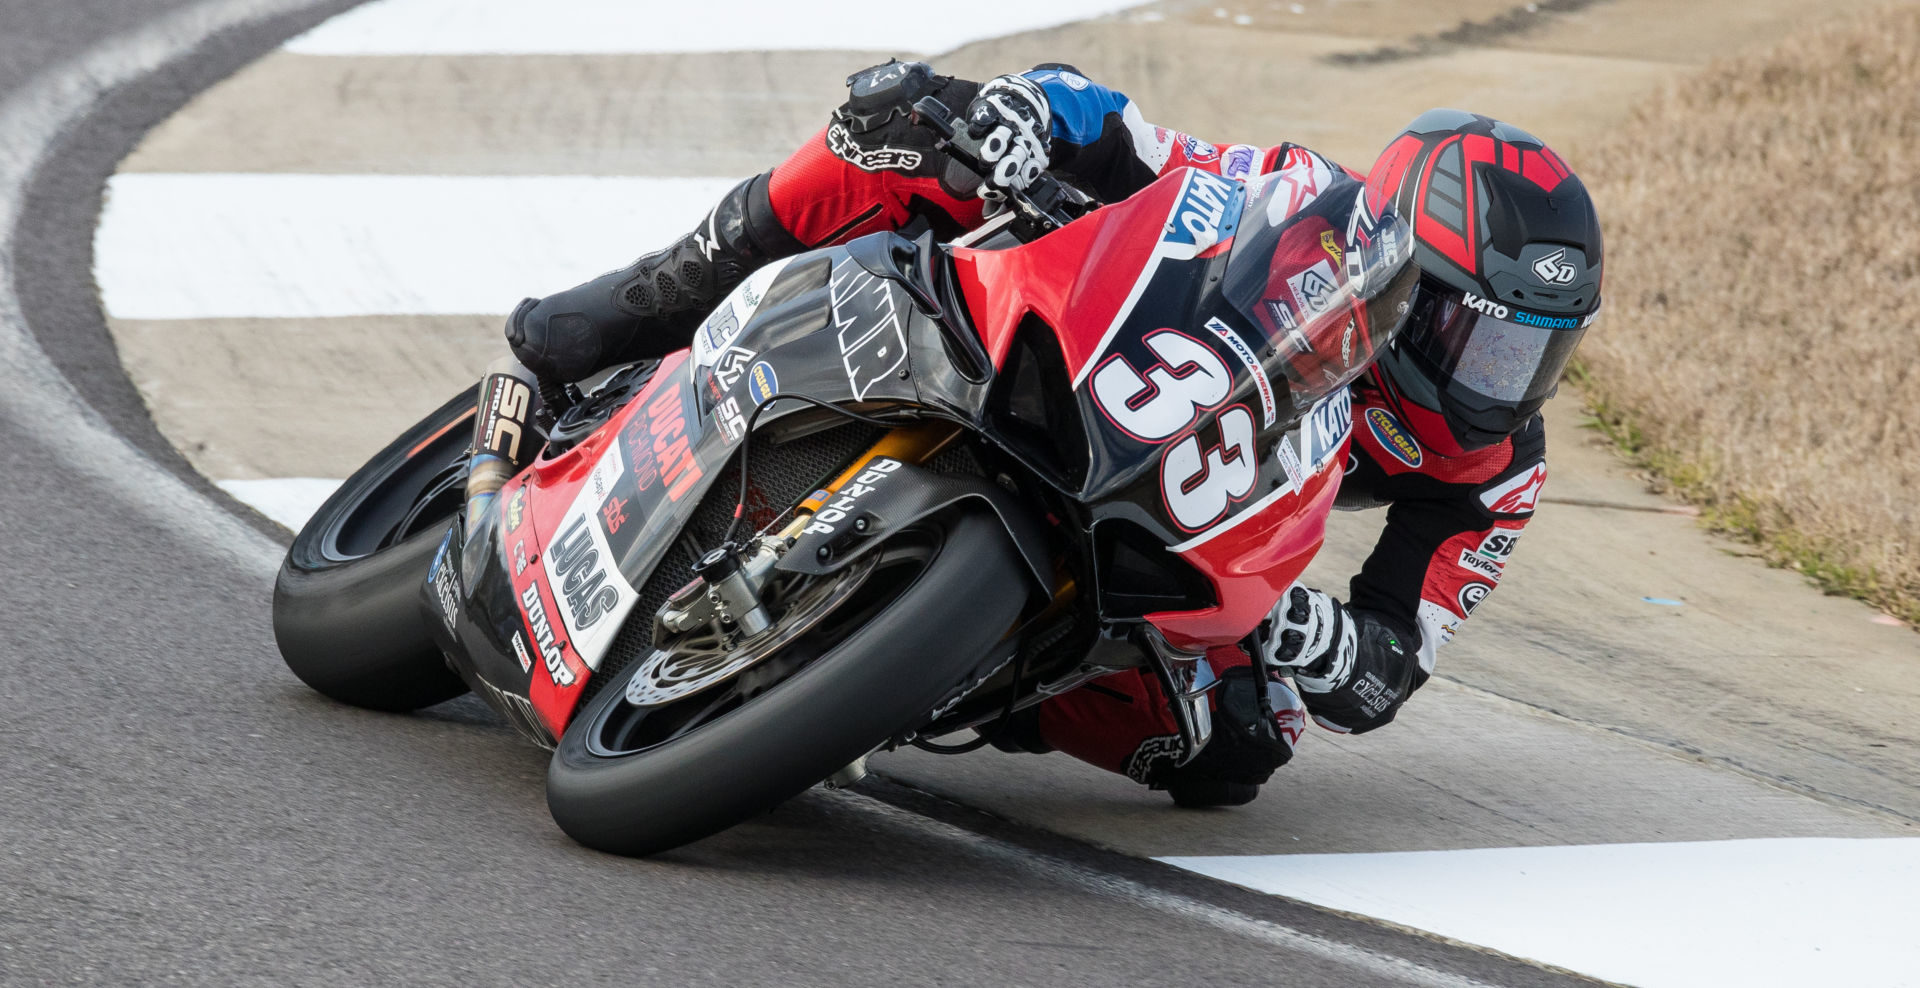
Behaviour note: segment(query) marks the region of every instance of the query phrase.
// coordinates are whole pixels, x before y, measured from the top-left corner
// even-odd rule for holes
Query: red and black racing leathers
[[[1545,476],[1543,426],[1538,416],[1503,443],[1462,455],[1442,456],[1409,430],[1388,386],[1372,371],[1353,387],[1354,437],[1338,504],[1345,509],[1387,507],[1386,525],[1374,550],[1351,582],[1347,613],[1362,626],[1358,667],[1375,673],[1347,688],[1303,696],[1307,709],[1323,727],[1353,734],[1380,727],[1431,672],[1436,651],[1498,584],[1509,556],[1537,503]],[[902,227],[919,217],[945,236],[979,225],[984,204],[932,147],[933,136],[900,107],[850,104],[771,172],[742,183],[698,230],[674,246],[600,279],[624,277],[614,297],[632,299],[627,284],[698,300],[722,296],[747,270],[778,256]],[[1051,166],[1107,201],[1121,201],[1171,170],[1192,167],[1240,179],[1288,168],[1308,182],[1339,167],[1300,145],[1217,145],[1146,122],[1130,99],[1061,65],[1044,65],[1025,74],[1043,88],[1052,106]],[[1036,729],[1044,744],[1143,782],[1158,781],[1174,750],[1177,728],[1152,676],[1127,671],[1050,700],[1040,708]],[[526,340],[548,338],[537,324],[541,311],[565,308],[529,300],[508,327],[521,359],[544,373],[577,374],[584,361],[602,365],[683,347],[705,304],[680,317],[639,321],[574,363]],[[963,80],[934,76],[933,90],[950,108],[964,108],[978,86]],[[1247,665],[1247,658],[1236,649],[1216,649],[1210,658],[1217,671]],[[1280,732],[1290,740],[1300,734],[1297,709]]]

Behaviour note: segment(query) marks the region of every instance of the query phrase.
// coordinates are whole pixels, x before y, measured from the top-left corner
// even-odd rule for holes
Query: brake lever
[[[1070,223],[1075,216],[1062,207],[1067,203],[1084,206],[1089,202],[1049,172],[1043,172],[1026,189],[1013,191],[1007,198],[1018,218],[1032,225],[1040,235]],[[941,150],[984,184],[984,175],[992,170],[981,157],[981,141],[972,136],[965,122],[935,97],[927,96],[917,101],[912,109],[937,136],[936,149]]]

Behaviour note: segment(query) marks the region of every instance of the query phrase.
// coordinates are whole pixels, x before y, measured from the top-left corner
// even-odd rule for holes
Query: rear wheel
[[[662,851],[718,832],[787,800],[901,732],[992,668],[991,654],[1025,603],[1026,581],[1012,544],[991,513],[970,511],[905,532],[837,574],[818,578],[791,577],[775,589],[777,620],[760,654],[749,643],[728,654],[709,640],[686,635],[624,668],[579,711],[551,757],[547,789],[550,811],[563,830],[580,843],[611,853],[641,855]]]
[[[464,500],[467,449],[475,405],[470,391],[448,401],[368,461],[333,494],[295,537],[276,582],[272,612],[276,641],[289,668],[306,684],[335,700],[371,709],[404,711],[434,704],[464,693],[467,687],[432,643],[420,612],[419,592],[437,548]]]

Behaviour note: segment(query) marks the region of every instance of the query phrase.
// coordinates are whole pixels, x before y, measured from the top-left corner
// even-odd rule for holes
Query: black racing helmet
[[[1384,390],[1418,440],[1445,455],[1492,446],[1522,427],[1553,393],[1569,358],[1600,307],[1602,240],[1596,212],[1585,187],[1559,156],[1532,135],[1497,120],[1459,110],[1435,109],[1422,114],[1388,145],[1366,178],[1371,207],[1391,206],[1411,223],[1415,263],[1423,274],[1403,331],[1378,360]]]

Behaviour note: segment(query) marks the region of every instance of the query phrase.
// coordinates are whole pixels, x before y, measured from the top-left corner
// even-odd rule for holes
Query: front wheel
[[[904,533],[841,572],[780,589],[786,604],[766,640],[778,642],[777,650],[744,667],[698,642],[669,642],[663,652],[630,663],[581,710],[560,740],[550,763],[547,789],[549,808],[560,828],[583,845],[618,854],[645,856],[702,838],[771,809],[895,736],[985,673],[992,652],[1023,609],[1027,584],[1019,558],[1001,526],[989,512],[971,511]]]

